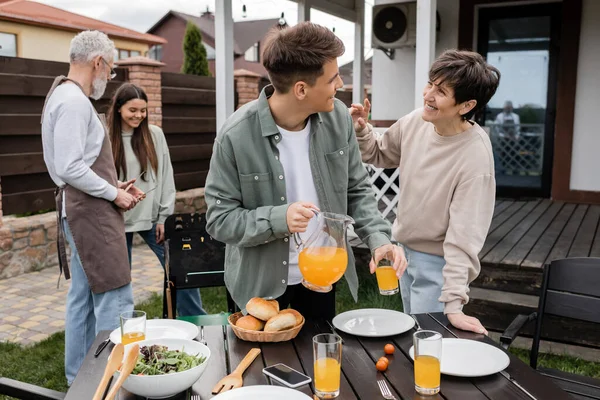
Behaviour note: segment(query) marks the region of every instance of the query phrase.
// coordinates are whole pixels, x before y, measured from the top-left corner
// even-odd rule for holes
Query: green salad
[[[167,346],[153,345],[151,346],[142,346],[135,366],[131,374],[138,375],[160,375],[185,371],[202,364],[207,358],[199,355],[191,355],[179,350],[168,350]]]

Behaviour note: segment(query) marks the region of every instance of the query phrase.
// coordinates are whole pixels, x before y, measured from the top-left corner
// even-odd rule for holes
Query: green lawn
[[[0,343],[0,375],[60,391],[66,391],[67,387],[64,375],[64,332],[60,332],[33,346],[25,347],[16,344]],[[337,286],[337,313],[358,308],[383,308],[403,310],[398,296],[379,296],[374,277],[370,277],[367,272],[363,272],[358,275],[362,283],[359,295],[360,303],[354,303],[344,280]],[[594,363],[570,357],[543,354],[540,358],[539,365],[593,377],[600,378],[600,363]],[[201,290],[205,308],[210,314],[226,310],[226,298],[224,288],[209,288]],[[149,318],[162,317],[162,296],[153,294],[152,298],[136,307],[147,312]],[[512,352],[528,363],[529,352],[525,350],[511,349]],[[0,396],[0,400],[8,398],[4,396]]]

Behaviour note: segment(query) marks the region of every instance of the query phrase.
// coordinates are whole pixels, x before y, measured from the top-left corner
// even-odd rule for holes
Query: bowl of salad
[[[199,380],[205,369],[210,358],[210,351],[208,347],[199,342],[186,339],[174,339],[162,338],[136,342],[140,347],[140,352],[135,368],[123,384],[124,389],[138,396],[161,399],[173,396],[186,390]],[[117,380],[119,371],[115,377]]]

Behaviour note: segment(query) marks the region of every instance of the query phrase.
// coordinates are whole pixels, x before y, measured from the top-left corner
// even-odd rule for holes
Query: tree
[[[206,49],[202,43],[202,35],[199,29],[195,24],[188,22],[187,24],[186,31],[183,42],[184,62],[182,68],[182,73],[204,76],[210,76],[208,65]]]

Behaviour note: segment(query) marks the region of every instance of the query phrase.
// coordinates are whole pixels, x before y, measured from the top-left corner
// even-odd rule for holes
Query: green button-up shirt
[[[282,139],[270,110],[268,98],[273,92],[272,86],[267,86],[256,100],[244,105],[227,120],[216,138],[205,187],[205,197],[207,205],[207,231],[213,238],[226,243],[225,270],[225,283],[235,302],[243,309],[249,299],[255,296],[276,298],[283,294],[287,287],[289,251],[289,240],[293,240],[286,223],[286,213],[289,205],[286,198],[286,180],[277,145]],[[311,116],[310,155],[311,170],[321,210],[351,216],[355,221],[355,232],[371,250],[390,243],[391,225],[380,215],[367,172],[362,162],[350,115],[345,105],[336,98],[334,111],[327,113],[318,113]],[[353,297],[357,300],[358,282],[353,254],[349,251],[348,266],[345,275]]]

